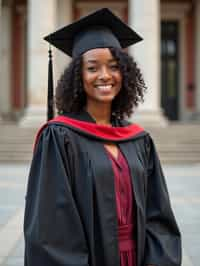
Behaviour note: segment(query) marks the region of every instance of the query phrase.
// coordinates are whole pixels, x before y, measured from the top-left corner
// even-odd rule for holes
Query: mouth
[[[97,85],[95,86],[99,91],[104,92],[110,92],[113,86],[112,84],[107,84],[109,85]]]

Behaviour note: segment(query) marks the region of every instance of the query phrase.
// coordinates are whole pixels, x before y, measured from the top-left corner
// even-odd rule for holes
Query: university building
[[[140,106],[133,119],[146,123],[158,125],[165,125],[171,121],[184,122],[190,123],[200,121],[200,0],[114,0],[103,1],[92,0],[0,0],[0,121],[10,120],[19,122],[21,126],[36,125],[40,124],[45,120],[46,112],[47,84],[48,44],[42,38],[51,32],[96,9],[103,7],[108,7],[144,37],[144,41],[129,49],[130,53],[138,63],[143,73],[148,89],[145,98],[145,102]],[[70,59],[57,50],[53,48],[54,60],[54,84]]]

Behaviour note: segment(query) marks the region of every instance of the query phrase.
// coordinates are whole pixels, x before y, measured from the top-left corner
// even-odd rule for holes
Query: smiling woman
[[[28,185],[24,225],[25,241],[25,266],[151,266],[181,266],[181,245],[180,234],[171,207],[165,181],[158,156],[151,137],[138,125],[128,123],[124,118],[130,116],[139,103],[143,101],[143,97],[146,87],[140,70],[132,58],[122,49],[141,40],[142,38],[106,8],[97,11],[66,27],[44,38],[73,58],[71,63],[65,70],[58,83],[56,91],[56,101],[58,112],[62,114],[50,121],[41,128],[37,135]]]
[[[84,90],[87,96],[86,99],[86,111],[92,114],[96,113],[100,110],[107,112],[107,116],[109,119],[111,110],[112,102],[118,94],[121,89],[122,81],[122,75],[118,63],[108,48],[99,48],[97,49],[93,49],[86,52],[83,56],[83,65],[82,69],[83,79],[83,84]],[[111,121],[104,121],[109,124]]]
[[[56,90],[56,103],[59,114],[71,112],[79,112],[91,107],[91,101],[96,104],[92,107],[98,107],[101,111],[105,110],[100,107],[105,104],[111,107],[110,110],[112,115],[123,118],[132,114],[134,110],[143,99],[144,93],[146,89],[144,81],[140,70],[132,58],[126,53],[120,49],[116,48],[100,48],[96,49],[92,49],[80,56],[74,59],[66,69],[58,82]],[[111,85],[110,87],[106,85]]]
[[[107,103],[111,106],[112,102],[121,89],[122,81],[122,75],[118,63],[108,48],[99,48],[97,49],[93,49],[86,52],[83,56],[83,84],[84,90],[87,96],[87,103],[86,101],[87,110],[89,111],[91,105],[93,105],[93,102],[101,104]]]

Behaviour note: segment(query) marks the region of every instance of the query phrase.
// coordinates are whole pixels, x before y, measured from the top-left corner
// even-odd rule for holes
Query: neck
[[[111,120],[111,106],[107,104],[106,103],[103,107],[101,103],[101,106],[93,105],[88,105],[86,106],[86,110],[96,122],[97,124],[106,125],[111,125],[110,118]]]

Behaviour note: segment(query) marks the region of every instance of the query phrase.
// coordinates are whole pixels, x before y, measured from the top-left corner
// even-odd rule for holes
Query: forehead
[[[115,60],[115,59],[109,49],[110,48],[95,48],[97,49],[93,49],[88,51],[83,54],[83,62],[98,61],[98,62],[101,61],[111,61]]]

